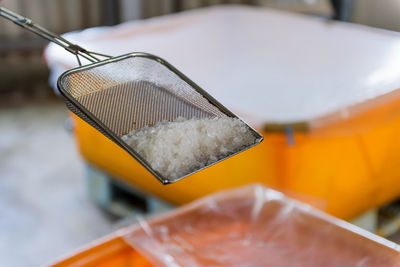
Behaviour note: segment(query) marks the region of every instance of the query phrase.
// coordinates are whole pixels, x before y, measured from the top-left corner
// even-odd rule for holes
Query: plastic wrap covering
[[[273,124],[305,123],[310,129],[320,128],[352,117],[377,105],[399,98],[400,74],[396,70],[400,67],[399,36],[393,32],[343,23],[328,23],[320,19],[262,8],[235,6],[224,6],[198,10],[136,22],[130,22],[110,28],[96,28],[66,35],[67,38],[90,50],[116,55],[138,51],[149,52],[164,58],[223,103],[259,128]],[[76,59],[55,45],[51,45],[46,51],[46,57],[53,74],[56,79],[61,71],[76,64]]]
[[[343,266],[400,266],[400,250],[399,246],[364,231],[356,227],[322,213],[306,205],[288,198],[276,191],[268,189],[262,186],[248,186],[240,189],[219,193],[202,199],[160,218],[148,221],[141,221],[141,227],[134,229],[124,237],[131,245],[154,264],[158,266]]]

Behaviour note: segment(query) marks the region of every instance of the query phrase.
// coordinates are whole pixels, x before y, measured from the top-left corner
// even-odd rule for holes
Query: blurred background
[[[148,195],[138,188],[129,187],[111,178],[112,174],[107,174],[82,158],[77,148],[79,141],[75,141],[73,133],[75,122],[70,119],[63,101],[49,84],[50,71],[43,53],[46,41],[0,17],[0,215],[0,266],[35,266],[49,262],[93,240],[135,221],[134,214],[155,213],[170,209],[174,205],[159,197]],[[130,21],[146,19],[215,5],[236,4],[303,14],[327,21],[341,21],[366,25],[396,32],[400,30],[400,0],[392,0],[219,0],[75,0],[2,0],[2,6],[32,19],[40,25],[58,34],[99,26],[111,26]],[[399,208],[396,198],[392,198],[384,204],[348,219],[376,233],[379,218],[392,219],[390,234],[383,235],[396,242],[400,242],[400,237],[395,226],[399,220]]]
[[[400,3],[395,0],[385,0],[381,3],[371,0],[275,0],[253,1],[202,1],[198,0],[180,1],[167,0],[163,1],[152,0],[148,1],[130,0],[110,1],[104,0],[90,0],[86,1],[74,0],[70,1],[62,0],[36,0],[32,1],[18,0],[4,0],[2,5],[16,12],[34,18],[35,22],[56,33],[63,33],[96,26],[109,26],[132,20],[148,18],[186,10],[221,4],[241,4],[280,9],[292,12],[298,12],[326,18],[347,21],[396,31],[400,30],[400,26],[397,19]],[[28,95],[29,99],[51,97],[51,91],[47,83],[48,71],[41,55],[46,41],[4,20],[0,20],[0,36],[1,40],[0,51],[1,60],[5,63],[0,66],[0,72],[2,79],[0,86],[1,95],[7,96],[7,100],[2,96],[3,102],[16,101]]]

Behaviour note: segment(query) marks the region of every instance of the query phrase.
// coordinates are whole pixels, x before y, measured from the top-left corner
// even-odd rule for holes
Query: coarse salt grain
[[[198,119],[198,118],[187,119],[180,117],[172,122],[161,122],[151,127],[147,126],[129,133],[120,138],[129,145],[147,161],[153,169],[157,171],[165,177],[169,179],[176,179],[219,160],[238,151],[242,148],[255,142],[256,137],[252,133],[248,127],[239,119],[227,117]]]

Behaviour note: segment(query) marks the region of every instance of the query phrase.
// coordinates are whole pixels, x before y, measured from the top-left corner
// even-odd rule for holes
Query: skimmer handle
[[[111,56],[93,52],[90,52],[83,48],[77,45],[72,43],[60,36],[55,34],[44,28],[32,22],[32,20],[15,13],[5,8],[0,7],[0,16],[1,16],[30,31],[40,36],[45,39],[58,45],[64,48],[69,52],[75,55],[79,64],[82,65],[79,56],[80,56],[92,62],[102,61],[97,56],[108,57],[106,58],[111,58]]]

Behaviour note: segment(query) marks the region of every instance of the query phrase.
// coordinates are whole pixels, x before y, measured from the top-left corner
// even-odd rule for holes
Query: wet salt
[[[187,119],[181,117],[172,122],[162,122],[150,127],[147,126],[137,130],[132,131],[121,138],[147,161],[153,169],[157,171],[165,177],[171,179],[179,178],[194,171],[210,164],[238,151],[242,148],[255,142],[255,137],[250,130],[243,122],[238,119],[229,117],[198,119],[197,118]]]

